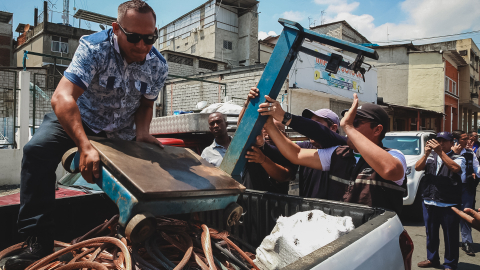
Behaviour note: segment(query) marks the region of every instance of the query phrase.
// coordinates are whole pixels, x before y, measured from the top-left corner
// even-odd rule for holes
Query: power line
[[[471,31],[462,33],[452,34],[447,35],[437,36],[422,38],[408,39],[400,40],[382,41],[374,41],[372,42],[379,43],[384,43],[399,42],[403,42],[419,40],[423,40],[441,38],[455,36],[469,34],[476,34],[480,33],[480,30],[474,30],[476,31]]]

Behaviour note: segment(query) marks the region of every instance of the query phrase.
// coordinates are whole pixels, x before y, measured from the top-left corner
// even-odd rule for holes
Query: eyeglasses
[[[141,42],[139,41],[143,39],[144,43],[147,45],[151,45],[155,43],[155,42],[158,38],[157,30],[156,29],[154,34],[146,35],[144,35],[136,33],[130,33],[125,31],[121,25],[117,23],[122,31],[126,36],[127,37],[127,41],[131,43],[136,43]]]
[[[366,119],[360,118],[355,118],[353,122],[353,124],[354,128],[358,128],[361,124],[368,123],[377,123]]]

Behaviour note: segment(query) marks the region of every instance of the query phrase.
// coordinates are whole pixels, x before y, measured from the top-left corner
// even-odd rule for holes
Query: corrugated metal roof
[[[13,13],[2,11],[0,11],[0,22],[2,23],[6,23],[9,24],[13,17]]]
[[[111,25],[112,23],[113,22],[117,20],[117,18],[112,17],[96,13],[81,9],[80,9],[75,13],[74,18],[76,18],[102,24]]]

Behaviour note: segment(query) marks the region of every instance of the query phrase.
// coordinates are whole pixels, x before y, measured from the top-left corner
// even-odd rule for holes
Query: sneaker
[[[417,265],[418,267],[423,268],[439,267],[440,265],[440,263],[438,262],[435,263],[428,260],[424,260],[426,261],[419,262]]]
[[[470,256],[475,256],[475,251],[474,251],[471,243],[462,243],[462,247],[461,247],[463,251],[465,251],[466,254]]]
[[[26,247],[17,255],[11,257],[6,261],[4,266],[4,270],[23,270],[36,261],[41,259],[53,253],[54,241],[46,239],[41,239],[37,237],[29,236],[22,246]]]

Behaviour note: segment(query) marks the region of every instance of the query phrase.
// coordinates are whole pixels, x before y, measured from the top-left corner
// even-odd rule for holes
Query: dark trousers
[[[476,192],[475,190],[471,191],[471,187],[469,188],[467,184],[462,184],[462,210],[466,208],[469,208],[473,209],[474,205]],[[463,243],[473,243],[472,235],[471,230],[472,232],[471,227],[464,219],[460,219],[460,223],[462,240]]]
[[[18,219],[18,224],[19,232],[28,235],[39,236],[54,237],[54,226],[53,213],[54,213],[56,170],[64,153],[68,150],[76,146],[72,139],[68,136],[59,122],[54,112],[45,115],[43,122],[32,138],[25,146],[23,150],[23,154],[21,176],[20,201],[20,209]],[[100,134],[96,134],[92,131],[84,124],[83,126],[87,135],[103,136],[104,132]]]
[[[423,201],[423,213],[427,238],[427,259],[435,263],[440,261],[438,249],[439,249],[439,229],[441,224],[444,233],[445,251],[444,265],[456,270],[459,258],[459,245],[458,247],[459,239],[459,225],[460,217],[449,207],[439,207],[431,205],[426,205]]]

